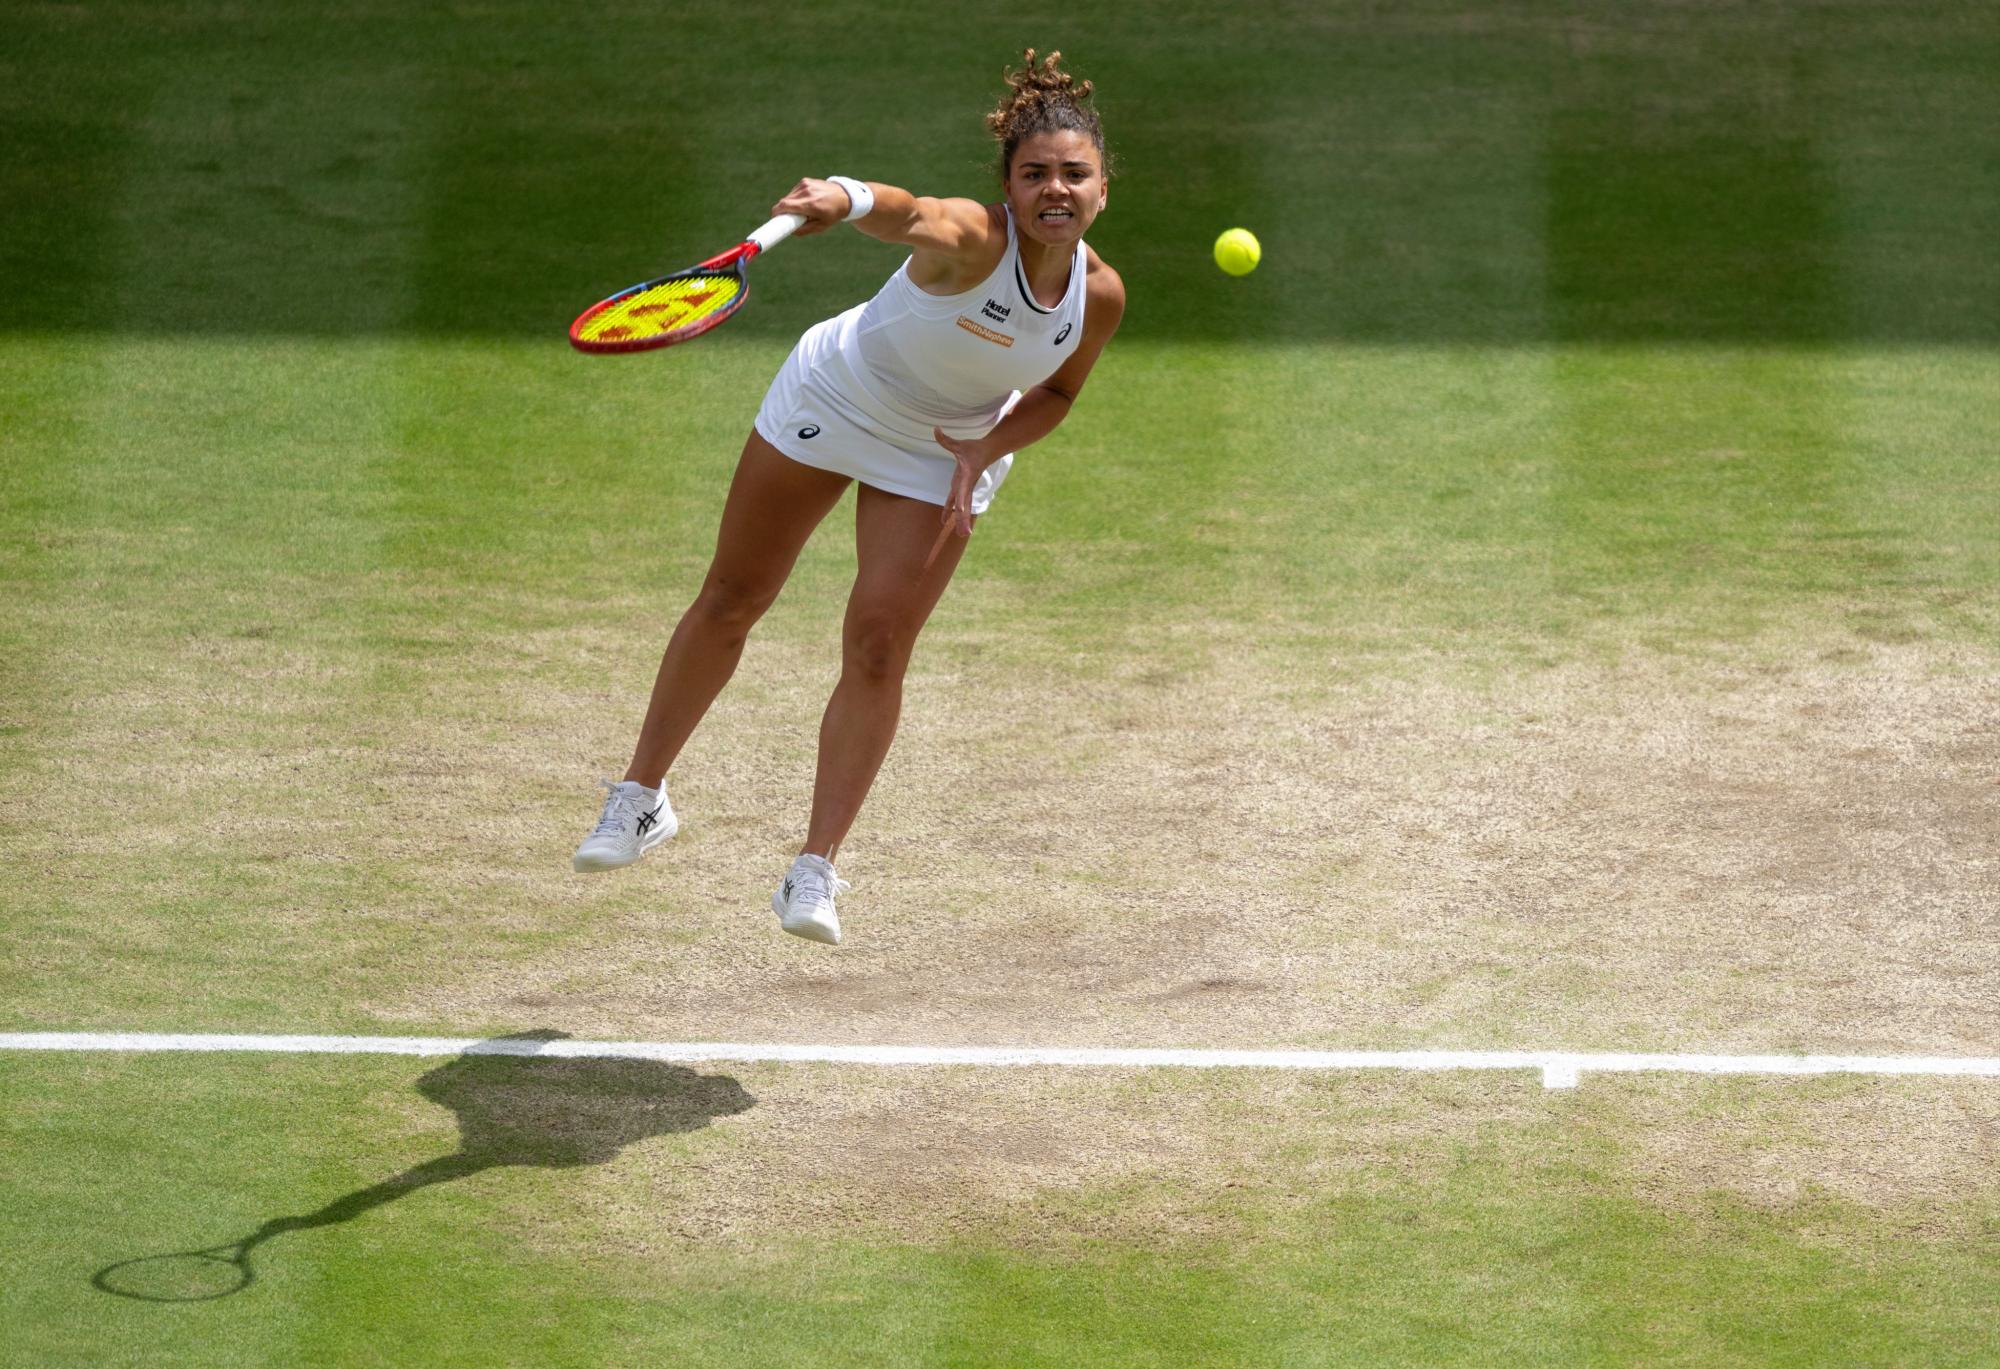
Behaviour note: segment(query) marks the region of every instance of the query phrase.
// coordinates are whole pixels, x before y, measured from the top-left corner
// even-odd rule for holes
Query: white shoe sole
[[[840,944],[840,930],[837,917],[830,916],[824,920],[806,916],[789,917],[781,892],[774,892],[772,902],[774,910],[778,915],[782,930],[790,934],[822,944],[835,945]]]
[[[572,865],[574,871],[581,873],[601,872],[625,867],[637,863],[650,849],[675,835],[679,829],[677,818],[662,824],[642,840],[636,853],[628,857],[589,855],[581,849],[573,856]]]

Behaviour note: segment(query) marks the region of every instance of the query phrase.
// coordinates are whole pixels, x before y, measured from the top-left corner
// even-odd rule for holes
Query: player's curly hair
[[[1061,52],[1051,50],[1038,66],[1036,49],[1027,48],[1023,68],[1006,72],[1009,91],[986,118],[987,127],[1000,146],[999,174],[1004,183],[1020,141],[1039,134],[1070,130],[1088,136],[1097,150],[1108,180],[1113,171],[1098,113],[1090,103],[1094,85],[1088,80],[1078,81],[1060,67]]]

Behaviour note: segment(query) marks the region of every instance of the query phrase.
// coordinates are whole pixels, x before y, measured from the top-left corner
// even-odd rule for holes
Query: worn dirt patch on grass
[[[2000,1185],[2000,1091],[1991,1080],[1874,1080],[1849,1077],[1821,1080],[1805,1087],[1773,1079],[1650,1078],[1641,1087],[1621,1089],[1615,1134],[1625,1139],[1634,1192],[1665,1205],[1684,1206],[1704,1194],[1725,1193],[1765,1211],[1780,1211],[1827,1196],[1895,1215],[1919,1232],[1958,1205],[1991,1201]],[[1599,1120],[1596,1129],[1613,1135]]]
[[[766,899],[803,830],[817,717],[834,672],[829,652],[757,643],[671,781],[685,831],[635,869],[592,878],[569,875],[566,855],[596,814],[584,758],[622,756],[637,703],[628,689],[509,689],[511,727],[428,716],[426,747],[457,755],[473,774],[511,774],[511,798],[458,822],[429,762],[377,777],[385,837],[453,905],[473,891],[560,936],[546,957],[440,974],[374,1005],[389,1018],[509,1024],[528,1011],[580,1036],[854,1042],[1522,1047],[1971,1054],[2000,1053],[2000,934],[1989,911],[2000,898],[2000,672],[1970,648],[1834,644],[1771,661],[1631,657],[1609,668],[1576,665],[1477,686],[1449,679],[1347,688],[1282,674],[1224,643],[1079,682],[1015,667],[946,634],[912,675],[902,735],[840,864],[857,888],[841,905],[848,943],[832,952],[778,935]]]
[[[687,1240],[757,1249],[800,1232],[934,1243],[969,1237],[1036,1249],[1094,1241],[1187,1247],[1238,1242],[1267,1222],[1305,1220],[1340,1197],[1424,1193],[1448,1208],[1472,1175],[1499,1200],[1540,1207],[1602,1196],[1637,1197],[1692,1223],[1712,1219],[1719,1196],[1753,1208],[1775,1226],[1808,1234],[1889,1228],[1918,1239],[1961,1239],[1976,1231],[2000,1189],[2000,1094],[1986,1081],[1719,1081],[1651,1078],[1588,1082],[1579,1093],[1544,1093],[1531,1075],[1435,1076],[1218,1071],[899,1070],[763,1066],[708,1067],[740,1084],[756,1105],[703,1131],[639,1145],[582,1180],[594,1238],[635,1253],[657,1253]]]
[[[1444,661],[1394,682],[1343,683],[1260,651],[1248,630],[1165,631],[1081,675],[1015,650],[971,616],[934,628],[908,685],[903,732],[842,859],[848,943],[833,952],[777,934],[767,895],[803,833],[818,715],[837,669],[834,628],[807,602],[775,614],[671,781],[685,831],[634,869],[590,878],[570,873],[567,856],[597,813],[591,775],[620,768],[655,657],[627,628],[569,626],[494,645],[490,670],[467,674],[447,650],[383,683],[275,641],[196,642],[113,708],[77,707],[41,785],[11,785],[5,803],[26,868],[39,868],[98,935],[145,943],[174,931],[143,911],[153,899],[225,900],[235,871],[263,924],[408,928],[412,946],[367,971],[365,997],[302,1008],[301,1030],[348,1012],[460,1033],[539,1023],[580,1036],[861,1042],[1622,1049],[2000,1054],[2000,662],[1972,647],[1874,643],[1851,636],[1680,659],[1640,655],[1471,683]]]

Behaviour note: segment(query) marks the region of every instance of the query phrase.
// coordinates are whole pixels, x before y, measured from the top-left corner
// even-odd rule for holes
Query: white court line
[[[1777,1075],[1865,1074],[2000,1077],[2000,1058],[1797,1055],[1630,1054],[1545,1051],[1356,1051],[1026,1048],[627,1042],[566,1039],[154,1034],[138,1033],[0,1033],[0,1051],[237,1052],[434,1056],[481,1055],[640,1059],[686,1063],[737,1062],[810,1062],[917,1066],[932,1065],[1096,1067],[1255,1068],[1291,1070],[1540,1070],[1545,1088],[1574,1088],[1584,1073],[1658,1072]]]

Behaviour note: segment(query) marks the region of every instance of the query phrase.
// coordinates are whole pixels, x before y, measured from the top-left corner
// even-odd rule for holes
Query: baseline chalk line
[[[1887,1056],[1646,1054],[1539,1051],[1361,1051],[963,1047],[602,1041],[563,1039],[33,1032],[0,1034],[0,1051],[193,1052],[339,1054],[430,1056],[483,1055],[562,1058],[625,1058],[680,1063],[837,1063],[891,1066],[1020,1066],[1146,1068],[1247,1068],[1293,1070],[1539,1070],[1545,1089],[1574,1088],[1585,1073],[1667,1072],[1700,1074],[1803,1075],[1843,1074],[2000,1077],[2000,1058]]]

